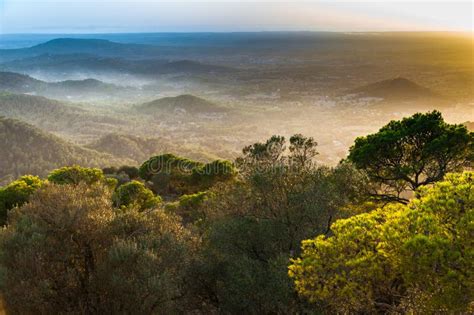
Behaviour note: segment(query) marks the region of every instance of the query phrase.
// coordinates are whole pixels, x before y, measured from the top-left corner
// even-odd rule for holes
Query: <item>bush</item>
[[[76,185],[82,182],[87,184],[91,184],[106,180],[105,179],[104,174],[100,169],[94,168],[86,168],[79,166],[72,166],[68,167],[64,167],[55,170],[51,172],[48,176],[48,181],[52,183],[59,184],[72,184]]]
[[[46,314],[69,313],[77,314],[124,313],[159,314],[185,311],[186,303],[184,285],[184,279],[197,242],[190,233],[182,227],[177,217],[166,214],[162,211],[142,212],[132,207],[120,210],[113,209],[109,189],[101,185],[88,185],[80,183],[76,185],[64,185],[48,184],[41,188],[30,198],[30,202],[12,213],[11,225],[1,232],[0,283],[7,312],[23,314],[38,313]]]
[[[117,188],[113,195],[113,201],[117,207],[128,207],[132,205],[136,207],[142,211],[153,208],[157,207],[162,201],[160,197],[154,195],[152,191],[145,187],[143,183],[136,181],[131,181],[131,182],[124,184]]]
[[[42,186],[43,182],[40,178],[36,176],[27,175],[21,177],[17,180],[12,182],[8,185],[6,187],[0,188],[0,225],[4,225],[7,223],[7,219],[8,211],[12,209],[17,206],[21,206],[27,202],[31,194],[32,194],[38,189]]]

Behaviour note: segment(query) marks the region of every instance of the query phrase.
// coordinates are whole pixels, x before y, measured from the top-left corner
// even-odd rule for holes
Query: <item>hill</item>
[[[153,155],[168,151],[169,149],[169,145],[167,145],[165,141],[154,138],[143,138],[131,135],[117,134],[109,134],[100,138],[96,141],[86,146],[89,148],[112,155],[119,158],[129,158],[141,163]]]
[[[402,77],[397,77],[399,78],[390,79],[377,82],[366,85],[349,91],[347,94],[357,94],[358,96],[367,97],[383,98],[385,100],[412,100],[424,98],[433,98],[438,95],[427,88],[426,88],[414,82]]]
[[[40,96],[23,94],[4,93],[0,93],[0,115],[15,118],[23,119],[29,121],[49,121],[55,123],[60,123],[61,120],[75,117],[86,112],[82,109],[78,108],[59,101]]]
[[[127,87],[120,87],[116,85],[107,83],[94,79],[85,79],[83,80],[69,80],[52,83],[48,83],[46,94],[56,96],[65,96],[70,97],[81,98],[95,96],[99,97],[102,96],[111,96],[115,95],[117,96],[132,90],[134,89]]]
[[[86,146],[88,148],[101,152],[109,154],[122,159],[131,159],[140,164],[152,156],[158,155],[171,152],[193,159],[204,162],[217,159],[218,157],[195,147],[191,148],[187,148],[185,144],[175,143],[168,139],[136,137],[136,136],[113,133],[104,136]]]
[[[126,59],[122,55],[114,56],[102,56],[96,52],[86,53],[79,51],[69,54],[47,53],[2,63],[0,69],[7,71],[19,72],[31,74],[36,73],[46,73],[53,74],[57,76],[74,73],[79,73],[91,76],[99,74],[109,73],[132,74],[138,76],[143,76],[152,77],[157,75],[172,74],[191,74],[222,73],[234,71],[232,68],[221,66],[205,64],[195,61],[189,60],[176,60],[172,61],[159,59]]]
[[[104,130],[110,129],[112,125],[119,125],[123,123],[121,120],[89,112],[70,103],[49,99],[45,97],[33,95],[6,93],[0,93],[0,115],[6,117],[19,119],[48,131],[67,131],[71,133],[76,133],[79,131],[93,133],[97,131],[100,133]]]
[[[67,165],[71,165],[75,164],[85,166],[98,167],[110,165],[130,164],[133,161],[115,158],[108,154],[100,153],[96,151],[78,146],[65,141],[57,136],[47,133],[31,125],[15,119],[0,117],[0,147],[3,148],[0,152],[0,184],[5,183],[21,175],[28,174],[43,176],[53,169]]]
[[[29,76],[17,73],[9,72],[0,72],[0,91],[7,91],[17,93],[31,93],[36,91],[41,90],[47,86],[47,83],[33,78]]]
[[[77,98],[82,100],[89,97],[110,97],[114,95],[118,96],[128,92],[132,92],[133,88],[124,87],[120,87],[116,85],[105,83],[101,81],[93,79],[75,80],[69,80],[51,83],[35,79],[27,75],[10,72],[0,72],[0,91],[4,91],[14,93],[25,93],[39,95],[56,98],[62,98],[66,99]]]
[[[58,38],[28,48],[12,49],[4,49],[0,50],[0,61],[4,62],[22,58],[26,58],[44,54],[52,54],[57,55],[61,54],[88,53],[103,56],[132,56],[139,57],[150,56],[159,52],[158,48],[151,45],[129,44],[116,43],[108,40],[96,39],[62,38]]]
[[[152,114],[158,113],[159,114],[172,114],[185,115],[189,114],[194,115],[198,114],[202,115],[211,114],[221,114],[226,113],[227,109],[205,99],[191,95],[187,94],[174,97],[165,97],[137,106],[137,108],[140,112]]]

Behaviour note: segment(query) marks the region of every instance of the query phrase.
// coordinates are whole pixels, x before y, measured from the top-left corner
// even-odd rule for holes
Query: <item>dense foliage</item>
[[[139,169],[139,174],[142,179],[150,183],[151,188],[155,193],[168,195],[173,194],[178,195],[195,193],[209,188],[216,183],[229,180],[234,177],[236,172],[233,165],[229,161],[218,160],[205,164],[200,162],[176,156],[172,154],[165,154],[163,155],[155,156],[143,163]]]
[[[313,239],[303,241],[301,258],[295,259],[289,269],[289,274],[294,280],[297,291],[312,302],[321,302],[330,312],[341,313],[357,312],[362,313],[411,313],[428,314],[448,312],[453,313],[467,312],[469,305],[474,300],[474,243],[473,239],[474,205],[474,173],[466,172],[462,174],[449,174],[444,181],[437,183],[431,188],[420,189],[419,196],[406,205],[393,205],[336,222],[331,226],[332,236],[321,235]]]
[[[197,213],[201,219],[199,226],[203,235],[203,244],[200,257],[194,269],[195,295],[200,297],[207,305],[222,313],[248,314],[259,313],[292,313],[304,310],[304,303],[295,296],[292,284],[286,273],[289,258],[299,253],[300,241],[317,233],[325,233],[333,220],[348,215],[344,209],[346,205],[363,199],[363,180],[355,170],[348,165],[342,165],[334,169],[314,166],[310,157],[297,167],[291,162],[303,151],[293,150],[287,156],[283,149],[286,142],[283,137],[273,137],[264,144],[257,144],[245,150],[240,162],[244,170],[239,181],[215,186],[204,206],[197,207]],[[309,148],[314,151],[315,143]],[[265,147],[270,147],[270,153]]]
[[[14,181],[2,188],[0,188],[0,225],[5,225],[7,221],[7,212],[17,206],[21,206],[27,202],[31,194],[33,194],[36,190],[42,186],[43,182],[38,176],[25,175]]]
[[[155,196],[152,191],[145,187],[143,183],[134,180],[130,182],[125,184],[124,184],[117,188],[117,189],[113,195],[113,201],[117,207],[128,207],[134,205],[141,211],[155,208],[161,203],[161,199],[159,196]]]
[[[0,288],[8,313],[137,314],[401,314],[469,313],[474,303],[473,271],[474,251],[474,172],[444,174],[451,170],[460,170],[472,156],[472,136],[463,127],[445,124],[437,112],[390,123],[377,134],[358,139],[347,160],[334,167],[316,164],[317,142],[298,133],[289,138],[274,135],[266,141],[245,147],[235,164],[220,159],[204,163],[169,154],[151,157],[138,168],[130,165],[100,169],[73,165],[54,170],[44,179],[33,176],[24,176],[0,189],[0,218],[5,226],[0,232]],[[376,172],[401,176],[395,180],[383,181]],[[415,190],[414,197],[409,202],[404,190]]]
[[[179,299],[182,295],[183,276],[195,243],[193,237],[181,226],[177,217],[167,214],[160,210],[145,213],[134,207],[118,210],[113,209],[109,189],[99,185],[89,185],[82,183],[78,185],[44,185],[27,205],[15,211],[8,229],[2,234],[1,245],[2,287],[8,310],[15,313],[55,313],[59,312],[78,313],[165,313],[180,309]]]

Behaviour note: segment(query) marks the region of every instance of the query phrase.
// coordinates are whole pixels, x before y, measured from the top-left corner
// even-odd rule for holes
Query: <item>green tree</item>
[[[365,171],[373,182],[378,184],[377,196],[390,201],[396,201],[407,203],[408,199],[400,194],[408,190],[415,191],[418,187],[436,182],[442,179],[447,172],[457,171],[468,165],[474,160],[474,133],[469,133],[464,125],[451,125],[444,122],[440,112],[435,111],[425,114],[418,113],[400,121],[392,121],[374,134],[357,138],[354,145],[350,149],[348,159],[358,168]]]
[[[162,201],[160,197],[154,195],[152,191],[145,187],[143,183],[134,180],[130,182],[125,184],[124,184],[117,188],[112,197],[115,205],[118,207],[128,207],[132,205],[138,207],[142,211],[149,209],[156,208]]]
[[[61,184],[74,184],[76,185],[82,182],[84,183],[91,184],[103,181],[105,181],[105,177],[103,173],[100,169],[94,168],[87,168],[79,166],[69,166],[60,168],[53,171],[48,175],[48,181],[52,183]]]
[[[313,162],[313,160],[318,154],[316,149],[317,143],[313,138],[309,137],[305,137],[300,134],[294,134],[290,139],[290,144],[289,148],[291,161],[298,167],[304,167]]]
[[[158,314],[174,312],[183,312],[186,305],[184,283],[187,267],[193,256],[196,240],[180,223],[178,218],[160,211],[142,212],[132,207],[119,210],[113,208],[110,189],[100,184],[89,185],[81,182],[77,185],[65,185],[47,184],[37,191],[23,207],[13,210],[11,224],[1,232],[0,245],[1,252],[0,263],[2,277],[0,283],[7,311],[20,314],[39,313],[49,314],[64,313],[82,314],[119,313]]]
[[[314,303],[325,306],[328,312],[343,313],[413,313],[426,314],[467,312],[469,305],[474,299],[474,243],[473,239],[474,201],[474,173],[466,172],[462,174],[448,174],[444,181],[436,183],[433,187],[423,187],[419,192],[419,196],[407,205],[395,204],[347,219],[338,220],[331,226],[332,236],[319,235],[314,239],[302,241],[302,258],[294,259],[289,268],[289,273],[299,294]]]
[[[287,276],[287,267],[288,259],[299,253],[301,241],[317,233],[325,233],[333,220],[346,215],[345,208],[350,204],[358,201],[365,182],[359,179],[359,173],[348,164],[342,164],[336,168],[318,167],[310,164],[306,167],[293,167],[293,162],[283,152],[277,153],[285,144],[281,137],[274,137],[266,143],[276,142],[278,148],[269,155],[263,153],[257,159],[249,150],[245,150],[241,158],[250,160],[238,180],[218,184],[210,189],[210,197],[199,208],[205,220],[199,224],[204,239],[200,259],[195,267],[194,283],[195,294],[203,299],[206,305],[213,305],[221,313],[288,313],[303,312],[304,304],[295,296],[292,283]],[[260,147],[255,145],[250,148]]]
[[[216,184],[217,182],[221,182],[226,181],[232,179],[236,175],[236,171],[234,167],[231,162],[223,160],[215,160],[215,161],[208,163],[204,165],[193,168],[192,172],[191,179],[195,185],[197,185],[199,190],[205,190]]]
[[[42,186],[43,182],[40,178],[36,176],[27,175],[21,177],[17,180],[12,182],[6,186],[0,189],[0,225],[4,225],[7,223],[7,219],[8,211],[12,209],[17,206],[21,206],[27,202],[31,194],[32,194],[38,189]]]
[[[165,154],[158,156],[152,157],[141,166],[139,170],[140,177],[144,180],[147,181],[154,192],[163,195],[174,195],[193,194],[207,189],[218,182],[230,180],[236,175],[236,171],[231,162],[220,160],[216,160],[206,164],[169,154]]]
[[[284,153],[286,149],[286,139],[282,136],[274,135],[264,143],[258,142],[252,145],[244,147],[242,151],[242,155],[236,159],[236,164],[238,165],[241,172],[252,171],[257,167],[263,168],[276,166],[281,163],[284,158]]]

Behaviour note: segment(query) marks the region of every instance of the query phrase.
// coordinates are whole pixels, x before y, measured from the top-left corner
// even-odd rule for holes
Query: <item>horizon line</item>
[[[243,33],[334,33],[353,34],[376,33],[441,33],[474,34],[474,30],[364,30],[350,31],[336,30],[338,31],[330,30],[263,30],[241,31],[236,30],[234,31],[228,30],[230,31],[123,31],[86,32],[12,32],[4,33],[0,32],[0,36],[5,35],[98,35],[121,34],[223,34],[236,33],[234,34]]]

